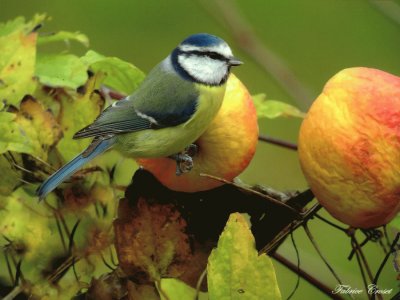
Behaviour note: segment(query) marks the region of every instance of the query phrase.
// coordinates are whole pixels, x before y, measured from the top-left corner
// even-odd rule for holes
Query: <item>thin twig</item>
[[[57,228],[62,244],[64,251],[67,251],[66,240],[65,242],[64,234],[61,227],[60,222],[57,211],[54,211],[54,216],[56,223]]]
[[[272,241],[271,241],[259,251],[259,254],[265,253],[269,254],[273,250],[280,244],[282,240],[286,238],[289,233],[295,230],[305,222],[306,222],[315,215],[315,214],[318,210],[322,208],[322,206],[318,203],[317,203],[303,214],[302,213],[302,218],[299,220],[295,220],[284,228],[276,235]]]
[[[114,257],[112,245],[111,247],[110,245],[109,250],[110,260],[113,265],[117,267],[118,265],[118,264],[115,259]]]
[[[335,228],[347,233],[347,229],[336,224],[323,217],[318,214],[315,214],[315,217],[326,223]]]
[[[33,184],[33,183],[23,179],[22,178],[18,178],[18,182],[19,181],[25,184],[33,186],[34,185],[36,184]]]
[[[106,267],[108,267],[111,271],[115,271],[115,268],[114,268],[108,263],[103,255],[103,254],[100,250],[100,254],[102,261]]]
[[[361,273],[361,275],[363,282],[365,290],[366,292],[368,289],[368,284],[365,272],[361,261],[360,254],[359,255],[358,251],[355,251],[357,263],[358,263],[359,269]],[[353,240],[351,240],[352,248],[354,249],[357,247],[354,244]],[[370,295],[367,295],[368,299],[370,299]]]
[[[369,236],[367,236],[361,244],[359,244],[360,249],[370,241],[371,237]],[[353,246],[353,248],[349,256],[348,255],[348,260],[352,260],[353,257],[355,253],[357,248],[354,248]]]
[[[8,252],[7,250],[3,252],[5,257],[7,267],[11,282],[12,282],[14,286],[15,283],[15,279],[12,271],[10,262],[8,256]]]
[[[355,236],[355,232],[354,231],[351,235],[351,239],[352,239],[356,248],[356,251],[358,251],[360,255],[361,260],[364,266],[368,276],[369,280],[372,281],[373,279],[372,273],[367,260],[366,259],[364,254]]]
[[[380,266],[379,267],[377,272],[373,280],[373,285],[377,286],[377,283],[381,273],[391,253],[395,251],[395,247],[398,242],[400,238],[400,233],[397,233],[396,237],[395,238],[392,243],[388,253],[385,256]],[[372,298],[373,299],[375,299],[375,293]]]
[[[76,270],[75,266],[75,262],[73,259],[72,266],[73,273],[77,282],[79,283],[79,277]]]
[[[297,144],[275,138],[263,135],[259,135],[258,140],[275,145],[288,149],[297,151],[298,149],[298,148]]]
[[[249,23],[240,12],[234,1],[230,1],[218,0],[214,1],[215,5],[210,5],[210,1],[198,1],[201,5],[215,20],[220,22],[222,26],[227,27],[229,32],[235,40],[238,46],[263,68],[267,73],[271,75],[282,88],[295,100],[301,103],[303,106],[309,104],[312,99],[310,90],[304,86],[285,62],[279,56],[266,46],[264,42],[257,36]]]
[[[342,284],[342,282],[334,270],[320,250],[319,247],[310,231],[307,225],[307,222],[303,222],[303,227],[308,237],[314,248],[320,257],[328,268],[332,274],[336,279],[341,286]]]
[[[63,215],[62,212],[58,211],[58,216],[61,222],[61,223],[63,226],[65,233],[69,236],[71,235],[70,231]]]
[[[297,278],[297,280],[294,288],[287,298],[287,300],[290,300],[297,290],[299,286],[300,282],[300,276],[299,272],[300,268],[300,257],[298,249],[294,238],[293,231],[291,231],[290,234],[292,244],[296,254],[297,262],[296,274],[298,275]]]
[[[7,294],[4,298],[3,296],[2,300],[12,300],[19,295],[22,291],[22,287],[19,285],[15,287],[14,288],[9,294]]]
[[[390,247],[391,244],[387,230],[387,226],[385,225],[383,225],[383,230],[385,238],[386,244],[390,249]]]
[[[50,283],[55,282],[60,275],[74,264],[80,260],[81,258],[81,256],[76,256],[71,256],[67,257],[65,261],[53,272],[46,278]]]
[[[31,157],[35,160],[43,164],[49,168],[54,172],[58,170],[57,169],[42,159],[33,155],[30,155],[30,157]]]
[[[15,285],[19,285],[20,283],[20,279],[22,282],[25,281],[24,276],[21,269],[22,261],[22,259],[20,259],[18,263],[17,263],[15,267],[16,271],[15,278]]]
[[[371,0],[369,2],[386,17],[391,20],[400,25],[400,5],[398,4],[394,1]]]
[[[69,237],[68,253],[71,254],[72,254],[72,252],[74,245],[74,236],[77,229],[80,223],[80,219],[78,219],[73,227],[73,228]]]
[[[378,242],[382,249],[385,255],[388,253],[388,250],[387,250],[385,245],[382,240],[383,239],[379,239]]]
[[[289,269],[297,274],[312,285],[332,299],[339,300],[345,299],[342,297],[338,294],[332,294],[332,289],[304,270],[300,268],[298,270],[297,266],[277,252],[274,252],[269,255]]]
[[[207,273],[207,269],[206,267],[200,276],[198,280],[196,285],[196,289],[195,300],[198,300],[200,295],[200,289],[205,277]]]
[[[205,177],[225,183],[236,187],[237,188],[247,192],[251,194],[257,195],[277,205],[284,207],[292,212],[300,218],[300,214],[297,210],[290,206],[265,194],[262,193],[246,187],[216,176],[208,174],[202,173],[200,175],[201,177]]]
[[[24,167],[19,165],[16,161],[14,157],[10,151],[9,151],[3,155],[5,156],[5,157],[11,165],[12,166],[17,169],[21,171],[25,172],[29,174],[34,174],[34,172],[25,168]],[[6,155],[7,154],[11,157],[7,157]]]

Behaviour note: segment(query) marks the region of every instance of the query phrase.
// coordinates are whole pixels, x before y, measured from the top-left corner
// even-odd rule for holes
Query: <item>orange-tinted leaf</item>
[[[49,148],[58,142],[62,135],[61,129],[54,117],[52,113],[44,109],[42,105],[33,98],[29,96],[24,99],[21,103],[20,108],[15,121],[19,126],[20,134],[28,141],[32,148],[29,153],[42,158],[46,159]]]

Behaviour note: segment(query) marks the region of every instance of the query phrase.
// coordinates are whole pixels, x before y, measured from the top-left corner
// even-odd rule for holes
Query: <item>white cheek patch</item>
[[[215,60],[211,58],[206,56],[188,55],[179,55],[178,60],[179,63],[185,71],[189,73],[189,75],[196,79],[197,81],[213,85],[218,85],[223,79],[226,75],[228,71],[228,67],[226,62],[218,60]]]

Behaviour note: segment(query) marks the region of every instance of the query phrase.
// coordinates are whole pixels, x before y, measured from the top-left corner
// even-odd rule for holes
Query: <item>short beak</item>
[[[232,66],[238,66],[243,64],[244,63],[235,57],[231,57],[229,60],[229,64]]]

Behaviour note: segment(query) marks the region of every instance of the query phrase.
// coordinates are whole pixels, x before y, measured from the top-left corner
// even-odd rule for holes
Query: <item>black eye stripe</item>
[[[216,52],[210,51],[204,51],[192,50],[190,51],[182,51],[182,53],[189,55],[193,54],[194,55],[203,56],[207,56],[211,58],[212,59],[220,60],[225,61],[230,61],[226,57]]]

